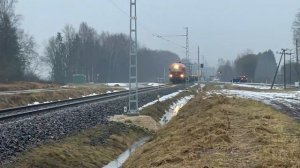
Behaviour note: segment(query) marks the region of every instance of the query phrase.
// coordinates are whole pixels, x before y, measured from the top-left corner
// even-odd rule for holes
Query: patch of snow
[[[155,87],[160,86],[165,84],[159,83],[147,83],[148,86],[153,86]]]
[[[178,91],[173,93],[172,93],[168,95],[166,95],[162,97],[159,98],[159,99],[146,104],[138,109],[141,110],[144,108],[154,104],[158,102],[159,100],[159,102],[167,100],[172,98],[176,96],[183,91],[181,90]]]
[[[239,87],[252,88],[266,90],[271,88],[271,85],[267,84],[238,84],[234,83],[231,85]],[[274,86],[273,89],[283,89],[282,87]]]
[[[188,103],[188,101],[192,99],[193,98],[195,97],[192,94],[191,96],[187,96],[182,98],[175,103],[171,106],[170,107],[168,111],[166,111],[165,115],[161,118],[160,123],[161,125],[165,125],[166,124],[175,116],[176,116],[181,108]]]
[[[94,96],[99,95],[95,93],[91,93],[93,94],[86,95],[85,97]]]
[[[120,155],[119,156],[117,159],[111,162],[107,165],[102,168],[121,168],[122,166],[129,157],[129,155],[130,157],[132,153],[133,154],[136,149],[144,144],[151,138],[148,137],[146,137],[136,142],[127,150]]]
[[[292,109],[300,105],[300,91],[280,92],[257,92],[253,91],[235,90],[221,90],[220,93],[231,96],[235,96],[248,99],[260,101],[266,104],[273,105],[274,107],[279,108],[278,104],[282,104]]]
[[[113,87],[115,86],[116,87],[128,87],[128,83],[107,83],[106,85]]]
[[[75,88],[75,86],[65,85],[63,86],[60,87],[62,88]]]
[[[113,93],[111,91],[107,91],[106,93]]]
[[[28,104],[28,106],[37,105],[41,103],[38,102],[33,102],[32,104]]]

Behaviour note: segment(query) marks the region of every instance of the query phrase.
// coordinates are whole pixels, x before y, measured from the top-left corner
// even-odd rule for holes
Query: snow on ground
[[[118,87],[122,88],[126,90],[129,90],[129,84],[127,83],[106,83],[105,85],[112,87]]]
[[[127,83],[106,83],[107,86],[114,87],[119,87],[123,88],[127,90],[129,90],[129,84]],[[165,84],[161,83],[138,83],[139,88],[141,88],[151,86],[155,87],[160,86]],[[134,87],[134,83],[132,86]]]
[[[27,105],[29,106],[41,104],[38,102],[34,102],[30,104]]]
[[[75,86],[67,85],[63,85],[65,86],[61,86],[61,88],[67,88],[65,89],[72,88],[77,88]]]
[[[86,97],[95,96],[99,94],[93,93],[88,95],[84,95],[81,97]]]
[[[165,84],[161,83],[148,83],[145,85],[152,86],[156,86],[154,87],[160,86]]]
[[[216,91],[208,93],[210,94],[214,93],[219,94],[224,94],[230,96],[235,96],[248,99],[260,101],[266,104],[272,105],[274,107],[280,109],[286,110],[291,113],[295,118],[299,118],[300,120],[300,91],[279,92],[260,92],[262,91],[257,92],[253,91],[237,90],[222,90],[220,91]]]
[[[173,93],[172,93],[168,95],[166,95],[162,97],[159,98],[159,99],[146,104],[138,109],[141,110],[144,108],[154,104],[158,102],[158,101],[162,102],[160,101],[166,101],[164,100],[170,99],[176,96],[183,91],[181,90],[178,91]]]
[[[192,94],[191,96],[187,96],[182,98],[175,103],[171,106],[170,107],[168,111],[166,111],[165,115],[161,118],[160,123],[161,125],[165,125],[166,124],[175,116],[176,116],[181,108],[188,103],[188,101],[192,99],[193,98],[195,97]]]
[[[106,85],[110,86],[114,87],[112,86],[119,87],[128,87],[128,83],[107,83]]]
[[[237,83],[233,83],[232,86],[242,87],[251,88],[266,90],[271,88],[271,85],[267,84],[242,84],[238,83],[237,85]],[[273,89],[283,89],[282,87],[274,86]]]

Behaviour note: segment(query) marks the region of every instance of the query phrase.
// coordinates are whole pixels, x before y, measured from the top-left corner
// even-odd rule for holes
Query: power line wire
[[[122,13],[128,17],[129,19],[130,17],[130,15],[124,10],[115,3],[114,0],[108,0],[108,2],[109,2]]]
[[[170,43],[180,48],[186,49],[186,47],[177,43],[166,38],[164,37],[172,37],[170,36],[165,36],[159,35],[159,34],[152,31],[145,26],[139,22],[138,21],[138,25],[141,27],[146,31],[152,35],[152,36],[160,39]],[[124,10],[115,3],[114,0],[108,0],[108,2],[109,2],[117,9],[123,14],[130,18],[130,15]],[[185,36],[183,35],[176,35],[179,36]]]

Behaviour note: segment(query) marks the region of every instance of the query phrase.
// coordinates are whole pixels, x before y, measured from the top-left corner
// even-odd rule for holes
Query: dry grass
[[[114,159],[133,144],[137,140],[145,136],[149,133],[143,129],[134,126],[130,126],[119,123],[113,122],[107,126],[100,126],[96,128],[78,133],[79,134],[74,135],[57,142],[49,142],[48,144],[37,147],[29,151],[19,158],[17,162],[10,166],[16,168],[63,168],[86,168],[101,167],[107,164]]]
[[[177,116],[165,127],[156,134],[151,141],[141,148],[126,162],[125,167],[138,167],[142,168],[151,167],[177,168],[188,167],[254,167],[258,168],[269,167],[300,167],[300,124],[289,117],[279,112],[268,106],[258,102],[247,100],[217,96],[205,99],[200,95],[185,106]]]
[[[56,91],[48,92],[32,93],[28,94],[24,94],[10,95],[0,96],[0,109],[8,108],[27,105],[32,103],[35,102],[40,102],[55,101],[67,99],[72,98],[77,98],[82,96],[83,95],[87,95],[95,93],[98,94],[105,93],[108,91],[112,91],[112,88],[110,88],[106,86],[78,86],[80,87],[71,88],[67,90]]]
[[[120,122],[126,124],[131,124],[147,129],[151,131],[158,131],[161,127],[161,125],[152,118],[149,116],[142,115],[136,116],[117,115],[116,115],[110,118],[111,121]]]
[[[180,98],[191,95],[195,95],[196,94],[195,89],[191,89],[193,90],[185,91],[184,91],[180,93],[176,96],[170,99],[168,99],[162,102],[158,102],[153,105],[147,107],[141,110],[140,113],[141,115],[145,115],[149,116],[155,120],[157,122],[159,122],[162,117],[165,113],[170,107],[173,103],[177,102]]]
[[[110,118],[111,121],[121,122],[127,124],[139,126],[155,132],[159,130],[162,126],[158,123],[163,116],[168,109],[169,111],[170,106],[177,101],[182,98],[186,96],[193,95],[195,95],[195,89],[192,89],[188,91],[184,91],[180,93],[176,96],[170,99],[168,99],[162,102],[158,102],[152,105],[142,109],[139,116],[138,116],[117,115]]]
[[[56,84],[46,83],[29,82],[15,82],[11,83],[0,83],[0,91],[8,91],[23,90],[38,89],[55,88],[59,88],[60,86]]]

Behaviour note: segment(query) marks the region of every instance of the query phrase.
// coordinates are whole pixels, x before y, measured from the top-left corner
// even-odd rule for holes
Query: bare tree
[[[294,40],[298,39],[299,41],[300,39],[300,13],[299,11],[296,15],[296,19],[293,24],[292,28],[294,35]]]

